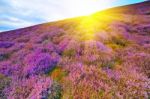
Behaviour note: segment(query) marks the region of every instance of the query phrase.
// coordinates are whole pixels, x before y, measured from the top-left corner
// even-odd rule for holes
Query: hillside
[[[4,32],[0,33],[0,98],[5,99],[146,99],[150,98],[150,1],[119,7],[113,8],[92,14],[88,16],[84,16],[62,20],[61,21],[51,22],[25,28]]]

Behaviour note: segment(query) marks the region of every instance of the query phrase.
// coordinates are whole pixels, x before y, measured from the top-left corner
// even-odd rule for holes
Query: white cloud
[[[16,13],[20,13],[27,16],[29,15],[34,16],[32,15],[37,15],[42,18],[48,21],[60,19],[69,17],[82,15],[87,14],[98,11],[101,9],[103,9],[109,7],[112,0],[104,0],[106,1],[100,0],[10,0],[9,2],[11,6],[15,9]]]
[[[9,26],[21,28],[22,27],[34,25],[34,23],[28,21],[15,18],[12,17],[11,16],[9,20],[2,20],[1,23],[2,24],[5,26]]]
[[[0,14],[6,18],[1,18],[1,16],[0,17],[1,25],[6,25],[18,28],[28,26],[39,23],[43,22],[47,22],[57,20],[63,19],[65,18],[78,16],[92,13],[108,7],[110,7],[110,3],[115,0],[77,0],[1,0],[7,4],[6,6],[1,6],[0,9],[2,9],[0,12]],[[40,19],[40,21],[38,20],[36,19]]]
[[[14,13],[19,13],[21,15],[29,17],[38,16],[38,17],[43,19],[47,21],[58,20],[56,19],[61,18],[65,15],[62,14],[65,12],[66,8],[63,8],[63,6],[61,6],[61,4],[51,0],[44,0],[46,1],[42,0],[12,0],[10,1],[9,1],[11,5],[14,9]]]

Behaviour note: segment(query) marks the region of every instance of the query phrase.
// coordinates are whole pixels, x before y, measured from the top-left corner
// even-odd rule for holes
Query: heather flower
[[[79,18],[71,19],[45,24],[35,26],[26,28],[3,33],[0,33],[0,98],[5,99],[5,98],[12,99],[84,99],[148,99],[150,96],[150,71],[150,39],[149,34],[150,28],[148,17],[149,13],[147,7],[150,7],[147,5],[143,7],[141,6],[142,10],[137,9],[140,11],[147,11],[145,12],[140,12],[140,16],[136,14],[137,15],[130,15],[131,13],[126,12],[126,10],[120,13],[120,10],[116,10],[117,14],[109,14],[110,10],[106,12],[110,15],[104,15],[105,13],[99,13],[92,15],[89,17],[85,16]]]
[[[40,78],[38,81],[37,80],[33,86],[33,89],[29,95],[28,98],[35,99],[44,99],[48,97],[51,92],[52,89],[51,88],[53,83],[52,82],[50,78]]]
[[[58,45],[58,50],[59,48],[60,52],[63,52],[66,48],[68,44],[70,41],[70,39],[68,38],[64,38]]]
[[[78,98],[90,98],[94,97],[101,98],[98,93],[102,90],[104,90],[104,93],[101,94],[105,95],[103,94],[108,94],[111,88],[110,86],[112,82],[108,82],[108,78],[106,74],[102,71],[96,67],[94,66],[86,66],[81,63],[77,63],[79,64],[73,64],[68,66],[67,71],[69,68],[70,72],[69,70],[69,76],[67,78],[68,81],[72,83],[70,87],[72,88],[70,89],[73,89],[71,93],[73,93],[73,98],[77,99]],[[67,90],[65,89],[64,89],[65,91]]]
[[[4,41],[6,42],[2,41],[0,41],[0,48],[9,48],[13,46],[15,44],[12,42]]]
[[[100,41],[104,43],[106,41],[109,39],[110,39],[110,37],[108,33],[104,31],[100,31],[102,32],[95,33],[95,39]]]
[[[36,53],[32,53],[26,56],[24,62],[25,62],[25,66],[24,69],[25,75],[36,75],[40,74],[47,73],[53,69],[57,64],[59,61],[59,56],[55,53],[50,54],[46,53],[38,53],[34,52]]]
[[[46,53],[50,53],[54,52],[58,53],[59,52],[55,45],[52,43],[50,42],[46,44],[35,44],[33,47],[33,51],[35,52],[37,52],[42,53],[40,52]]]
[[[25,43],[17,43],[11,48],[13,51],[17,51],[23,49],[25,45]]]
[[[117,81],[121,78],[121,74],[120,71],[108,69],[105,70],[108,76],[112,79],[116,81]]]
[[[32,52],[32,51],[26,49],[23,49],[19,50],[15,52],[14,51],[10,58],[10,60],[14,63],[19,64],[23,64],[23,60],[28,54]]]
[[[20,71],[22,70],[20,65],[14,64],[13,64],[9,61],[3,61],[5,62],[1,62],[0,65],[0,73],[6,76],[12,76],[12,77],[19,74],[20,73],[22,73]]]
[[[2,99],[6,98],[5,93],[2,91],[7,87],[8,87],[11,81],[11,79],[10,78],[5,76],[2,74],[0,74],[0,80],[1,78],[0,83],[0,98]]]
[[[29,35],[25,35],[27,36],[23,36],[14,40],[17,42],[20,43],[27,43],[30,39]]]
[[[24,79],[22,79],[14,78],[10,84],[11,86],[8,87],[3,90],[4,93],[5,91],[5,95],[7,98],[16,99],[16,98],[23,99],[27,98],[30,99],[39,99],[48,97],[48,94],[50,94],[52,82],[51,79],[44,76],[33,76],[27,79],[22,78]]]

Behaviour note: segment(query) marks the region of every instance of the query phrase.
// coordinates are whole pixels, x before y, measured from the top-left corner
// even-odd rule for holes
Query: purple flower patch
[[[20,67],[22,66],[18,65],[12,65],[12,63],[8,61],[5,61],[1,63],[0,66],[0,73],[6,76],[13,76],[18,74],[18,72],[19,74],[22,69]]]
[[[15,43],[11,42],[5,41],[7,42],[0,42],[0,48],[8,48],[13,46],[14,44]]]
[[[32,53],[25,57],[25,62],[26,66],[24,67],[25,75],[36,75],[40,74],[47,73],[55,67],[59,60],[59,56],[55,53],[52,53],[51,55],[47,53]]]

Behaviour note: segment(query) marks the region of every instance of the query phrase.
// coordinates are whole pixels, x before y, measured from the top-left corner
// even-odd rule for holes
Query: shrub
[[[128,43],[127,40],[123,39],[125,38],[112,37],[112,43],[114,43],[119,46],[123,47],[127,46]]]
[[[12,52],[16,52],[24,48],[25,44],[26,43],[17,43],[17,44],[10,48],[10,49]]]
[[[4,41],[6,42],[0,42],[0,48],[8,48],[13,46],[15,44],[12,42]]]
[[[135,65],[140,67],[141,69],[142,67],[142,71],[149,77],[150,77],[150,54],[144,53],[136,53],[136,54],[132,56],[129,60],[130,60],[132,64],[136,64]]]
[[[9,58],[9,53],[1,52],[0,53],[0,61],[2,61]]]
[[[60,67],[56,67],[50,72],[50,76],[53,80],[57,81],[61,81],[63,78],[64,77],[68,74],[68,72],[64,70]]]
[[[0,80],[1,78],[0,83],[0,98],[2,99],[6,98],[6,97],[3,91],[7,86],[8,88],[9,83],[10,85],[11,79],[7,77],[2,74],[0,74]]]
[[[68,77],[66,79],[66,83],[68,80],[71,84],[69,88],[69,89],[65,89],[68,87],[65,87],[64,92],[65,93],[68,91],[66,90],[73,89],[71,90],[70,90],[70,94],[66,97],[72,97],[74,99],[80,99],[84,98],[85,99],[89,99],[93,98],[95,99],[99,99],[103,98],[100,96],[107,94],[107,96],[109,95],[110,85],[113,82],[109,81],[109,80],[107,76],[102,70],[95,66],[87,66],[80,63],[76,64],[70,64],[68,68],[70,72],[69,73]],[[104,92],[102,92],[100,91],[104,90]],[[68,84],[65,86],[69,86]]]
[[[25,44],[24,48],[28,50],[33,50],[33,43],[29,43],[29,42]]]
[[[25,59],[25,65],[26,65],[24,69],[25,75],[36,75],[40,74],[47,73],[54,68],[59,61],[59,57],[56,53],[52,53],[51,55],[47,53],[38,53],[34,52],[36,53],[32,53],[26,56]]]
[[[64,38],[64,39],[60,41],[58,45],[58,50],[59,48],[60,52],[63,52],[66,48],[68,44],[70,41],[70,39],[68,38]]]
[[[101,67],[106,68],[113,69],[117,66],[115,65],[121,65],[123,61],[122,60],[119,56],[115,55],[111,58],[111,59],[103,61],[103,62],[101,66]]]
[[[124,38],[122,37],[111,37],[111,39],[106,41],[105,44],[106,44],[112,48],[112,49],[116,49],[123,48],[128,46],[130,42]]]
[[[141,73],[137,72],[135,67],[132,67],[130,68],[125,65],[121,68],[123,69],[114,70],[110,69],[99,69],[98,67],[94,66],[88,66],[81,64],[70,64],[67,69],[70,71],[68,76],[66,79],[66,83],[67,81],[71,82],[71,83],[71,87],[69,87],[69,89],[71,89],[70,92],[71,93],[73,94],[69,94],[68,97],[72,97],[71,96],[76,99],[84,98],[86,99],[90,98],[99,99],[108,98],[108,99],[112,98],[116,99],[125,98],[136,98],[147,99],[148,97],[149,88],[148,84],[150,83],[147,77]],[[64,87],[64,93],[66,93],[68,89],[65,89],[68,87]],[[70,86],[70,85],[65,85],[68,86]]]
[[[28,98],[41,99],[47,99],[49,95],[52,91],[52,87],[53,83],[50,78],[46,77],[48,78],[42,78],[44,77],[41,78],[34,84],[33,89],[29,96],[28,97]]]
[[[6,88],[5,89],[4,91],[6,96],[7,96],[8,99],[27,99],[25,98],[30,99],[43,99],[47,98],[49,93],[50,93],[52,83],[51,79],[43,76],[33,76],[27,79],[23,78],[22,79],[14,78],[13,77],[13,81],[9,84],[12,85]]]
[[[19,43],[26,43],[31,39],[28,37],[22,37],[15,40]]]
[[[0,73],[6,76],[12,76],[12,77],[18,74],[18,72],[19,74],[21,70],[22,70],[20,65],[17,65],[13,64],[9,61],[5,61],[1,63],[0,64]]]
[[[83,50],[81,51],[80,52],[81,57],[80,55],[80,57],[82,61],[83,62],[88,65],[102,65],[103,63],[108,61],[111,60],[113,53],[111,53],[111,49],[110,49],[107,47],[102,43],[98,41],[88,41],[84,43],[84,48],[80,50]]]
[[[12,55],[11,56],[10,61],[12,61],[12,63],[19,64],[23,65],[21,64],[23,64],[23,60],[30,52],[31,54],[31,51],[26,49],[20,49],[22,50],[16,49],[18,51],[14,51]]]
[[[50,91],[51,89],[49,96],[48,94],[48,99],[61,99],[62,95],[62,88],[60,84],[56,82],[53,82],[52,86],[51,84],[51,88]]]
[[[102,63],[101,67],[105,68],[109,68],[110,69],[114,68],[115,64],[115,61],[113,60],[109,60],[111,61],[106,61]]]
[[[54,52],[58,53],[58,50],[57,50],[55,45],[53,43],[49,42],[50,43],[44,44],[39,45],[41,44],[37,45],[39,44],[36,45],[36,43],[33,47],[33,51],[41,53],[41,52],[46,53],[50,53]]]
[[[69,58],[73,57],[72,58],[76,56],[77,56],[78,53],[80,49],[80,47],[78,47],[82,44],[80,42],[74,39],[70,40],[67,44],[67,45],[64,50],[62,54],[64,56]]]
[[[44,44],[45,43],[51,42],[55,36],[56,35],[58,34],[46,33],[44,33],[40,35],[41,41],[40,42]]]
[[[75,49],[67,49],[69,50],[64,50],[63,55],[64,56],[69,57],[73,57],[77,54],[76,53]]]

